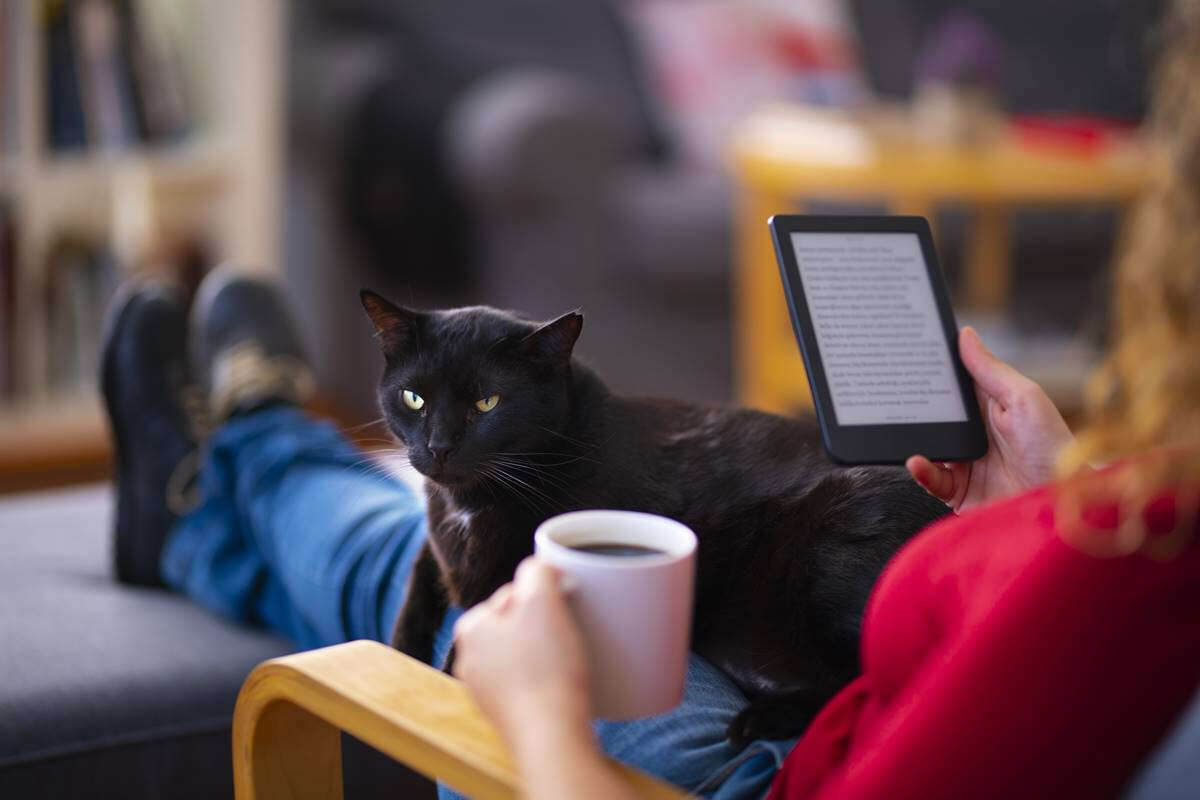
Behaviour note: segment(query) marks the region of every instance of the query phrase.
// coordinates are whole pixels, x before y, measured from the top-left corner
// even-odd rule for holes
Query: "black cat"
[[[824,703],[857,674],[860,624],[869,591],[887,561],[904,542],[948,510],[896,468],[837,468],[826,462],[813,424],[758,412],[613,395],[590,369],[571,358],[583,317],[572,312],[542,326],[485,306],[424,313],[398,307],[366,290],[361,299],[376,329],[387,362],[378,393],[387,424],[407,449],[412,465],[426,476],[430,536],[414,568],[407,600],[393,635],[393,646],[429,663],[434,634],[449,604],[472,607],[512,578],[517,563],[532,552],[535,526],[554,514],[585,508],[631,509],[666,515],[691,526],[699,540],[693,649],[727,672],[752,701],[729,728],[730,739],[779,738],[799,734]]]

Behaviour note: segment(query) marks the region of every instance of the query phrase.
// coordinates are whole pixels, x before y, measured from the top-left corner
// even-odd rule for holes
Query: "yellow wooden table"
[[[775,213],[803,213],[811,200],[884,203],[893,213],[932,216],[938,204],[964,204],[974,212],[966,254],[964,307],[995,312],[1007,305],[1011,279],[1010,213],[1015,207],[1102,204],[1126,208],[1145,184],[1149,171],[1145,150],[1133,139],[1088,156],[1023,147],[1009,134],[1000,134],[994,144],[975,150],[954,149],[921,142],[884,119],[859,120],[840,114],[779,105],[751,116],[737,129],[732,144],[732,163],[739,189],[735,257],[735,346],[738,401],[747,406],[784,413],[812,407],[812,399],[790,323],[766,220]]]

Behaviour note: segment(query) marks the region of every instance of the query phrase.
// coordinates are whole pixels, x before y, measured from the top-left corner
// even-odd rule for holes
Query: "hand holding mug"
[[[519,566],[513,582],[500,588],[492,597],[467,611],[455,626],[456,656],[453,673],[467,684],[484,713],[494,720],[508,741],[514,741],[529,725],[553,719],[568,727],[586,727],[591,718],[588,667],[584,645],[560,585],[561,575],[552,567],[530,556]]]

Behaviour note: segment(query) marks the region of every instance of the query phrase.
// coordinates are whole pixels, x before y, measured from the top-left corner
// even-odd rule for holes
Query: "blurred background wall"
[[[581,306],[587,319],[579,349],[619,390],[748,403],[786,412],[804,408],[807,393],[765,241],[765,214],[800,209],[826,212],[913,211],[930,214],[960,310],[1002,352],[1053,386],[1055,399],[1070,412],[1105,325],[1105,278],[1122,211],[1140,183],[1136,127],[1143,113],[1161,1],[933,2],[926,0],[411,0],[0,0],[0,473],[11,487],[54,476],[100,474],[107,457],[94,382],[102,309],[120,277],[142,270],[172,275],[190,287],[214,264],[227,259],[281,277],[294,301],[322,382],[323,404],[348,421],[374,418],[373,385],[380,364],[356,298],[361,285],[418,307],[490,303],[545,318]]]

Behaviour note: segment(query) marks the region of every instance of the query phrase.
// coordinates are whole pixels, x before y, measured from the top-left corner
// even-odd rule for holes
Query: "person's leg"
[[[764,797],[784,758],[795,743],[795,739],[772,742],[761,740],[735,748],[726,737],[726,729],[735,716],[746,707],[748,700],[726,675],[700,656],[692,654],[689,661],[684,698],[676,708],[664,714],[645,719],[625,722],[596,722],[595,727],[600,743],[608,754],[621,761],[658,776],[695,794],[725,800]]]
[[[103,394],[115,435],[118,487],[114,548],[118,580],[152,585],[164,582],[220,614],[269,626],[307,648],[362,637],[386,640],[403,596],[405,577],[424,539],[424,512],[418,496],[400,481],[385,474],[327,424],[317,423],[297,409],[312,392],[312,379],[290,314],[277,287],[221,267],[204,278],[193,304],[189,323],[180,290],[148,280],[125,285],[110,312],[104,334]],[[186,513],[182,480],[199,451],[199,506]],[[195,434],[211,420],[220,424],[201,446]],[[203,410],[190,399],[203,394]]]
[[[164,582],[212,610],[232,618],[268,626],[307,649],[363,637],[387,642],[402,600],[409,570],[425,538],[425,516],[421,499],[397,478],[385,473],[332,427],[288,406],[275,406],[232,418],[213,435],[206,447],[200,473],[201,506],[180,518],[166,540],[161,565]]]
[[[726,738],[726,727],[747,704],[747,699],[725,674],[698,655],[692,654],[689,660],[684,699],[674,710],[651,718],[624,722],[597,721],[594,726],[599,744],[608,755],[695,794],[720,800],[746,800],[765,796],[777,771],[796,740],[772,741],[759,740],[737,749]],[[435,640],[434,663],[442,664],[452,642],[453,625],[462,612],[453,609],[447,616]],[[444,787],[439,787],[439,796],[444,800],[455,800],[460,796]]]

